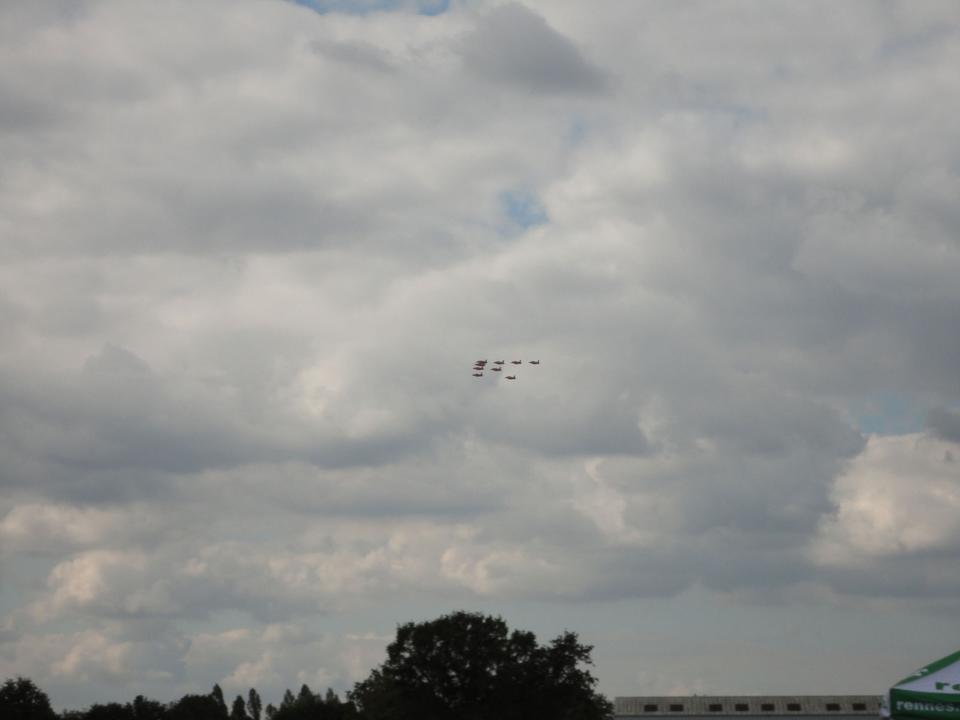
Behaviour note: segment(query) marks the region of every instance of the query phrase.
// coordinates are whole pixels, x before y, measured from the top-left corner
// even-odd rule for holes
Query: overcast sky
[[[875,693],[960,644],[960,12],[957,2],[458,0],[40,0],[0,5],[0,677],[31,676],[61,709],[144,694],[165,701],[221,683],[228,698],[253,686],[275,704],[285,687],[347,690],[380,661],[397,625],[462,608],[497,614],[546,641],[569,628],[590,644],[605,694]],[[472,376],[475,359],[525,361],[507,373]]]

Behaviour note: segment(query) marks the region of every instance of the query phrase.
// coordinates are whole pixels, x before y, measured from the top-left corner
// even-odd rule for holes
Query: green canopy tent
[[[890,689],[888,699],[888,714],[893,720],[915,718],[945,720],[960,720],[960,650],[923,667],[897,683]]]

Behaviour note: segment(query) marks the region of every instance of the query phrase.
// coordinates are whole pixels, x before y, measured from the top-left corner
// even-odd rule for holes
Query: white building
[[[615,713],[618,720],[639,720],[647,718],[681,718],[685,720],[710,720],[714,718],[748,717],[752,720],[769,718],[777,720],[792,717],[800,717],[804,720],[861,720],[865,716],[876,718],[880,715],[881,697],[870,695],[845,695],[837,696],[815,695],[793,696],[697,696],[635,696],[615,698]]]

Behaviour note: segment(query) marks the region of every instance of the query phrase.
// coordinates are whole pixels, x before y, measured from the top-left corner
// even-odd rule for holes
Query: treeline
[[[210,694],[188,694],[176,701],[166,704],[138,695],[132,702],[95,704],[84,710],[65,710],[58,714],[52,709],[48,696],[28,678],[17,677],[6,681],[0,689],[0,715],[6,720],[352,720],[361,718],[352,701],[342,701],[331,688],[323,696],[314,692],[304,683],[296,696],[287,688],[279,707],[269,704],[263,707],[259,693],[251,687],[246,698],[238,694],[228,710],[221,687],[215,684]]]
[[[589,670],[591,647],[580,643],[575,633],[566,631],[545,645],[538,644],[533,632],[510,630],[501,618],[460,611],[425,623],[408,623],[397,628],[396,639],[387,648],[387,659],[341,699],[330,689],[321,697],[304,684],[296,696],[288,688],[279,707],[263,706],[258,692],[251,688],[246,698],[239,694],[228,707],[219,684],[207,695],[189,694],[167,705],[138,695],[131,703],[96,704],[85,710],[72,710],[56,715],[46,695],[27,678],[8,679],[0,689],[0,717],[4,720],[355,720],[525,720],[547,716],[553,720],[611,720],[614,706],[595,690],[596,679]]]

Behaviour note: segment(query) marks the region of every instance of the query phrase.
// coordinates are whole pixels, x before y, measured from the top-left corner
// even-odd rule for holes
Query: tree
[[[252,720],[261,720],[261,713],[262,705],[260,696],[254,688],[250,688],[248,695],[248,699],[247,706]]]
[[[233,702],[230,715],[230,720],[247,720],[248,716],[247,717],[246,705],[242,696],[238,694]]]
[[[368,720],[486,720],[491,717],[506,720],[535,717],[548,717],[560,720],[606,720],[613,717],[612,703],[595,691],[596,681],[588,669],[592,647],[580,644],[575,633],[566,632],[545,646],[539,646],[533,633],[509,630],[502,618],[460,611],[425,623],[409,623],[398,627],[396,640],[387,647],[387,660],[365,680],[356,684],[349,697]]]
[[[164,717],[165,711],[164,705],[157,701],[146,698],[142,695],[137,695],[133,702],[133,713],[135,720],[160,720]]]
[[[0,714],[6,720],[56,720],[56,715],[51,706],[48,696],[28,678],[18,677],[14,679],[7,679],[0,688]]]
[[[211,697],[216,701],[219,711],[218,717],[224,720],[228,717],[228,713],[222,689],[219,684],[215,684],[212,689],[211,693]]]
[[[221,707],[213,695],[194,695],[188,694],[169,707],[166,716],[166,720],[216,720],[221,717]]]
[[[134,720],[134,712],[133,707],[129,704],[122,704],[113,702],[104,704],[95,704],[83,713],[83,720]]]
[[[323,709],[322,720],[352,720],[360,717],[356,708],[353,702],[343,702],[332,688],[328,688],[325,698],[322,702]]]
[[[292,693],[288,690],[280,707],[270,720],[351,720],[358,717],[355,706],[352,702],[343,703],[333,690],[329,688],[324,698],[314,693],[304,684],[296,698],[292,699]]]

